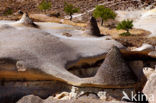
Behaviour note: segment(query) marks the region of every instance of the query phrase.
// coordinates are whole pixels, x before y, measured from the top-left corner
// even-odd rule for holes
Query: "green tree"
[[[131,20],[124,20],[118,24],[116,28],[119,30],[122,29],[128,31],[125,33],[119,34],[123,36],[127,36],[131,35],[129,31],[129,29],[132,29],[133,27],[133,21]]]
[[[64,10],[66,14],[70,16],[70,20],[72,20],[72,15],[75,13],[79,12],[79,8],[74,7],[73,5],[66,2],[65,3]]]
[[[42,11],[43,11],[47,12],[46,11],[51,8],[52,3],[45,0],[44,0],[39,4],[38,8]]]
[[[94,9],[93,16],[96,18],[101,18],[102,19],[101,24],[102,26],[103,24],[103,22],[108,20],[109,19],[115,19],[117,15],[112,9],[108,8],[106,8],[106,7],[102,5],[98,5],[97,7],[96,5],[95,11]]]

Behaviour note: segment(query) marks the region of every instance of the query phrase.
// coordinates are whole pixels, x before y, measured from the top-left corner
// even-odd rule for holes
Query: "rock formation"
[[[21,19],[12,25],[16,25],[19,26],[17,25],[21,26],[24,25],[25,26],[37,28],[39,28],[39,26],[32,21],[34,20],[30,19],[30,18],[27,12],[25,13],[24,13]]]
[[[156,58],[156,51],[152,51],[148,53],[148,55],[154,58]]]
[[[98,27],[96,19],[93,17],[92,16],[86,28],[86,32],[85,33],[89,35],[101,37],[99,36],[102,36],[100,33],[99,27]]]
[[[43,80],[44,76],[41,76],[42,73],[50,74],[44,78],[48,80],[57,80],[65,82],[74,85],[80,86],[82,82],[81,78],[78,77],[67,71],[66,68],[68,66],[82,58],[91,58],[90,62],[92,63],[97,62],[94,60],[101,59],[101,55],[107,53],[110,48],[114,45],[118,46],[119,48],[123,48],[123,46],[119,43],[113,40],[108,41],[104,39],[82,40],[69,39],[59,38],[37,29],[29,28],[21,29],[17,29],[11,28],[6,30],[6,29],[1,31],[0,34],[0,39],[1,37],[0,44],[1,42],[0,50],[1,48],[0,55],[0,60],[5,62],[0,65],[0,68],[4,68],[2,69],[5,70],[11,69],[10,73],[16,74],[18,69],[20,71],[25,71],[25,77],[23,73],[22,77],[20,77],[17,73],[16,79],[22,79],[24,78],[29,80],[30,78],[36,80],[35,78],[31,78],[31,76],[26,76],[27,72],[35,73],[36,76],[37,74],[37,80],[42,78]],[[7,74],[6,76],[3,72],[0,72],[1,78],[2,80],[3,76],[7,79]],[[11,67],[7,67],[7,63],[13,66]],[[91,57],[97,57],[97,59],[93,58]],[[15,78],[13,77],[8,77],[9,78]],[[31,75],[34,76],[34,74]],[[8,62],[11,61],[13,62]]]
[[[145,86],[143,90],[143,92],[146,96],[148,100],[149,103],[155,103],[156,101],[156,73],[153,73],[150,77]]]
[[[90,80],[92,83],[93,84],[102,84],[103,86],[103,88],[127,88],[132,87],[134,88],[137,82],[137,80],[136,76],[133,72],[128,66],[124,60],[118,48],[114,46],[108,53],[106,56],[106,57],[103,63],[98,70],[95,76],[96,77],[93,77],[92,81]]]
[[[37,96],[31,95],[27,95],[29,96],[26,96],[19,100],[17,103],[113,103],[111,102],[106,102],[101,100],[93,99],[89,99],[85,98],[81,99],[65,100],[59,100],[55,99],[52,97],[50,97],[44,100],[40,98]],[[114,103],[128,103],[126,102],[121,102],[117,101]]]
[[[142,46],[134,49],[131,51],[148,51],[155,50],[155,49],[152,45],[144,43],[143,45],[142,43]]]

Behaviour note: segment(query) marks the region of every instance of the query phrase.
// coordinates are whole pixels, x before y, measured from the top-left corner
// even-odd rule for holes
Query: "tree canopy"
[[[95,11],[94,9],[93,16],[96,18],[101,18],[102,19],[102,23],[101,23],[103,26],[103,21],[107,21],[109,19],[115,19],[117,15],[112,9],[108,8],[106,8],[106,7],[102,5],[98,5],[97,7],[96,5]]]
[[[45,0],[44,0],[39,4],[38,8],[41,10],[45,11],[51,8],[52,3]]]
[[[130,35],[129,30],[130,29],[134,28],[133,27],[133,21],[131,20],[124,20],[118,24],[116,28],[119,30],[122,29],[127,31],[127,33],[125,34]]]
[[[71,18],[69,19],[72,20],[72,15],[75,13],[79,12],[79,8],[74,7],[73,5],[66,2],[65,3],[64,10],[66,14],[70,15]]]

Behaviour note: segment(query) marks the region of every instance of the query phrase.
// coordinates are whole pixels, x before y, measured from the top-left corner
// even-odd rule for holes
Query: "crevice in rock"
[[[92,64],[86,63],[84,63],[79,66],[73,66],[69,68],[68,67],[68,71],[81,78],[91,77],[95,76],[96,73],[99,67],[102,63],[104,60],[105,59],[100,59],[102,60],[99,60]]]

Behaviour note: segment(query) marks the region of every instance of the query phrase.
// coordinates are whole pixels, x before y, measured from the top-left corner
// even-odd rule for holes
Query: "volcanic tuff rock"
[[[87,99],[83,98],[85,99],[80,99],[66,100],[59,100],[55,99],[52,97],[50,97],[44,100],[40,98],[37,96],[31,95],[27,95],[29,96],[26,96],[19,100],[17,103],[113,103],[111,102],[106,102],[101,100],[93,99]],[[117,102],[117,101],[114,103],[128,103],[126,102]]]
[[[152,51],[148,53],[148,55],[154,58],[156,58],[156,51]]]
[[[104,86],[102,87],[109,88],[120,88],[135,87],[136,82],[137,84],[137,79],[135,74],[132,71],[127,65],[122,56],[118,48],[114,46],[108,53],[106,56],[106,57],[103,63],[98,70],[95,76],[92,80],[90,80],[92,84],[101,84]]]
[[[114,45],[118,46],[119,48],[123,48],[123,46],[119,43],[113,40],[105,40],[105,38],[89,39],[83,39],[63,38],[59,38],[42,31],[38,29],[29,28],[19,29],[13,28],[9,28],[11,29],[5,29],[0,32],[0,39],[1,37],[0,44],[1,44],[0,49],[1,49],[0,54],[0,58],[1,62],[0,69],[4,71],[0,71],[1,79],[5,77],[5,79],[9,78],[14,79],[21,79],[25,78],[27,80],[39,80],[42,78],[43,81],[43,78],[47,80],[56,80],[63,81],[70,84],[79,86],[82,85],[82,79],[74,75],[66,70],[66,67],[72,64],[72,63],[82,59],[83,58],[90,58],[92,63],[97,62],[93,60],[101,59],[101,55],[107,53],[110,48]],[[16,73],[16,76],[9,77],[3,73],[7,70],[10,70],[10,73],[15,75]],[[27,76],[27,72],[34,73],[38,77],[35,79],[35,77]],[[18,75],[17,70],[24,70],[25,75]],[[45,73],[50,75],[44,77]],[[42,73],[44,76],[41,76]],[[11,67],[9,66],[7,65],[11,65]],[[94,58],[97,57],[97,59]],[[34,76],[33,74],[31,75]]]
[[[39,26],[35,24],[31,18],[29,16],[27,12],[25,13],[24,13],[21,19],[12,25],[15,25],[20,26],[24,25],[25,26],[38,28]]]
[[[85,33],[89,35],[96,36],[101,36],[99,28],[97,24],[97,22],[95,18],[93,17],[92,16],[87,26],[86,31]]]
[[[143,93],[147,95],[147,99],[149,100],[149,103],[155,103],[156,101],[156,73],[153,73],[150,77],[145,86],[143,90]]]

